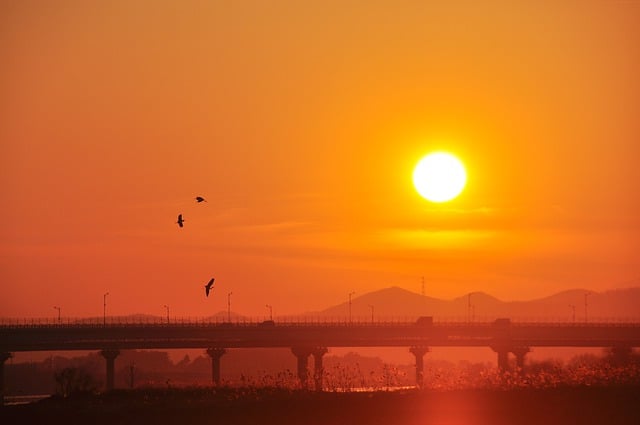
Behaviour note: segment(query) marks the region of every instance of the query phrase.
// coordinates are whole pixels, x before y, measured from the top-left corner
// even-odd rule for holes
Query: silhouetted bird
[[[205,293],[208,298],[208,296],[213,286],[215,278],[211,278],[211,279],[205,286]]]
[[[183,226],[184,221],[182,217],[182,214],[179,214],[178,217],[178,219],[176,223],[182,228]]]
[[[198,196],[194,199],[199,203],[203,202],[207,202],[205,198],[200,196]]]

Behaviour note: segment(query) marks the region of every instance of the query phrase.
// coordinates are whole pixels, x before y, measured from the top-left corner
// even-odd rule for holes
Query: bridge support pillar
[[[219,386],[221,381],[220,366],[220,361],[222,356],[226,353],[226,349],[222,348],[209,348],[205,351],[211,359],[212,379],[212,383],[217,386]]]
[[[324,373],[322,357],[329,351],[326,347],[316,347],[312,352],[314,359],[314,383],[316,391],[322,391],[323,387],[323,381]]]
[[[511,348],[505,345],[500,345],[496,346],[491,346],[492,350],[497,353],[497,358],[498,368],[500,372],[505,372],[509,370],[509,359],[508,355],[511,350]]]
[[[307,347],[292,347],[292,353],[296,356],[297,360],[297,373],[301,388],[306,389],[308,388],[308,359],[311,354],[313,350]]]
[[[523,373],[524,369],[525,361],[525,357],[528,352],[530,352],[530,348],[525,346],[520,346],[518,347],[513,347],[511,351],[514,354],[516,358],[516,366],[519,373]]]
[[[105,358],[106,362],[106,390],[109,391],[114,389],[114,369],[115,361],[116,357],[120,354],[120,351],[116,349],[106,349],[99,352]]]
[[[12,357],[12,354],[9,352],[0,352],[0,405],[1,407],[4,403],[5,382],[4,377],[4,365],[6,361]]]
[[[498,359],[497,357],[499,371],[503,372],[508,371],[509,367],[508,356],[509,352],[506,350],[498,350],[497,353]]]
[[[414,346],[408,350],[414,355],[416,360],[415,364],[416,370],[416,384],[418,388],[422,388],[424,384],[424,355],[430,351],[428,347],[420,346]]]

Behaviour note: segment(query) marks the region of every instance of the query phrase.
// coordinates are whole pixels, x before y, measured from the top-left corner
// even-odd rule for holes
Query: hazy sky
[[[640,2],[634,1],[237,1],[49,1],[7,0],[0,2],[0,316],[54,316],[59,305],[63,316],[102,315],[103,293],[108,292],[109,314],[164,314],[165,303],[174,315],[201,316],[227,309],[227,293],[232,292],[232,310],[251,316],[267,315],[269,303],[275,315],[310,311],[346,301],[350,292],[359,294],[394,285],[420,293],[422,275],[427,295],[450,299],[479,289],[505,300],[539,297],[570,288],[601,290],[640,284]],[[455,153],[467,166],[468,184],[461,197],[436,205],[421,198],[411,184],[412,168],[424,154],[439,149]],[[203,286],[212,276],[218,279],[212,295],[205,299]],[[187,220],[181,230],[175,223],[178,212]],[[197,194],[209,202],[196,205]]]

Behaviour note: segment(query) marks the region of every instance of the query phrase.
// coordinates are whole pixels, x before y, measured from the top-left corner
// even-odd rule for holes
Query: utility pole
[[[105,292],[103,296],[103,325],[106,326],[106,301],[107,297],[109,294],[109,292]]]
[[[349,316],[349,323],[353,322],[352,321],[352,295],[356,293],[354,292],[350,292],[348,295]]]
[[[586,292],[584,295],[585,316],[585,323],[589,322],[588,321],[588,296],[592,294],[590,292]]]
[[[58,306],[56,306],[52,307],[58,311],[58,315],[57,320],[59,324],[61,321],[61,308]]]
[[[228,322],[231,322],[231,305],[230,301],[232,293],[233,292],[229,292],[228,295]]]
[[[421,287],[421,291],[423,306],[425,313],[426,315],[426,302],[425,285],[425,281],[424,276],[420,279],[422,279]]]

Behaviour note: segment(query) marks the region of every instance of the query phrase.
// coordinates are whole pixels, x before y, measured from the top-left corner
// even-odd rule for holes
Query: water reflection
[[[44,399],[50,397],[50,395],[15,395],[11,396],[4,396],[4,404],[8,406],[11,405],[16,405],[27,404],[39,401]]]

